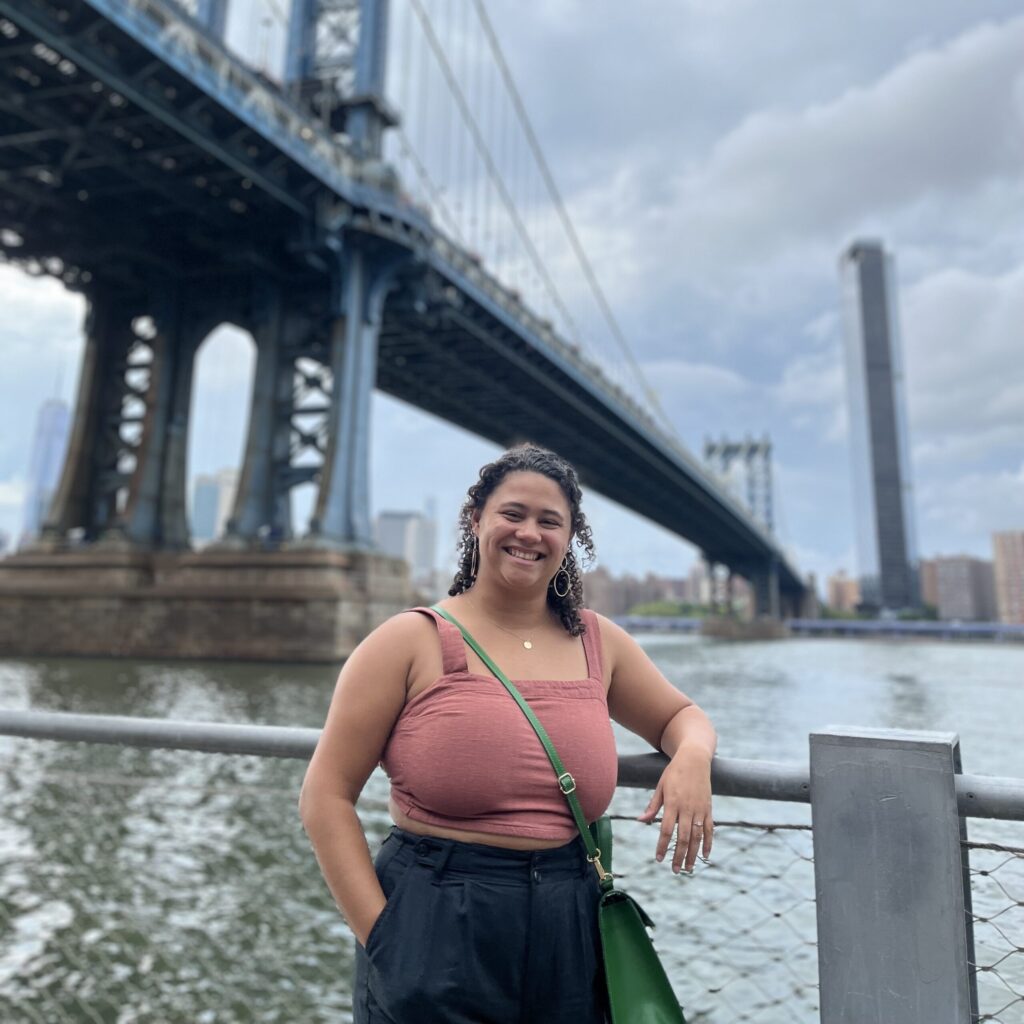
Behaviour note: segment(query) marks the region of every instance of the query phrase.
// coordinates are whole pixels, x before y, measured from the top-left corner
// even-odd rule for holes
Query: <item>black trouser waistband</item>
[[[415,834],[393,826],[385,841],[401,843],[401,848],[394,857],[398,863],[416,862],[432,868],[436,877],[443,875],[470,875],[513,883],[527,884],[541,877],[546,880],[582,876],[593,869],[587,860],[585,847],[579,837],[559,847],[537,850],[518,850]]]

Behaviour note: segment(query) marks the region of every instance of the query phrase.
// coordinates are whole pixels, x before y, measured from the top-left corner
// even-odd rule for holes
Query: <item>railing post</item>
[[[810,735],[810,776],[816,884],[821,1023],[830,1024],[969,1024],[977,1007],[970,965],[973,955],[964,825],[958,814],[954,775],[960,772],[959,742],[956,734],[886,730],[830,728]]]

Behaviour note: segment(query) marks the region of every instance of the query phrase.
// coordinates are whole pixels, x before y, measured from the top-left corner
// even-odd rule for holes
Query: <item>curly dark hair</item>
[[[591,530],[581,507],[582,493],[576,472],[571,464],[555,453],[531,443],[523,443],[509,449],[497,459],[481,468],[478,481],[469,488],[467,498],[460,511],[458,541],[459,565],[448,593],[453,597],[469,590],[476,581],[472,571],[475,537],[472,527],[474,512],[482,510],[488,498],[508,474],[516,472],[536,472],[558,483],[566,498],[571,512],[570,544],[566,557],[566,567],[570,582],[568,593],[562,598],[549,583],[547,594],[547,604],[557,612],[569,635],[580,636],[587,630],[579,614],[583,604],[582,572],[573,547],[577,545],[582,549],[585,567],[589,567],[596,555]]]

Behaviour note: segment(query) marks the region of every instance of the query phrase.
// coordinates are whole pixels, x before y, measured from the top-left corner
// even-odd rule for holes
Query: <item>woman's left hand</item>
[[[669,847],[673,844],[672,870],[677,874],[683,867],[690,873],[702,846],[705,861],[711,853],[714,830],[709,760],[706,751],[681,748],[665,768],[649,804],[637,820],[648,823],[653,822],[660,808],[664,807],[655,860],[662,861]],[[672,841],[678,827],[678,839]]]

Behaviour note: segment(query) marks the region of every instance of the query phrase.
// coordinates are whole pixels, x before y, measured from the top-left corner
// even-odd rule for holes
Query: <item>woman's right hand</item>
[[[350,926],[357,941],[365,949],[370,934],[376,922],[382,913],[386,905],[387,901],[382,899],[381,904],[374,914],[363,922],[366,926],[365,928],[357,927],[356,922],[350,922]]]

